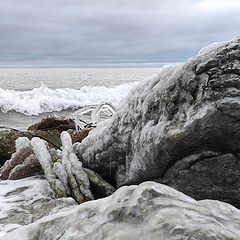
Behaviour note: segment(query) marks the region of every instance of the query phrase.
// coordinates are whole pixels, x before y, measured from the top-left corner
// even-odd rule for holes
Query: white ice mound
[[[76,204],[73,199],[69,198],[54,199],[53,194],[46,180],[38,177],[31,177],[23,179],[11,181],[13,180],[0,181],[0,238],[5,239],[4,235],[8,232],[21,227],[25,225],[29,224],[39,219],[43,216],[50,214],[52,211]]]
[[[112,195],[103,199],[87,202],[73,208],[67,211],[61,211],[41,219],[33,223],[20,228],[11,232],[4,236],[3,240],[31,240],[36,239],[55,240],[59,239],[64,240],[96,240],[117,240],[144,240],[148,239],[155,240],[178,240],[182,239],[209,240],[232,240],[240,238],[240,211],[229,204],[211,200],[197,201],[168,186],[152,182],[146,182],[139,185],[126,186],[119,189]]]
[[[77,109],[81,107],[92,105],[97,105],[106,102],[110,103],[117,107],[120,101],[128,94],[132,87],[136,85],[139,82],[134,82],[111,87],[99,86],[92,87],[86,86],[78,90],[76,89],[62,88],[64,89],[54,89],[48,88],[45,84],[40,87],[32,90],[26,91],[5,90],[0,88],[0,110],[3,112],[15,111],[23,114],[30,115],[37,115],[41,113],[46,112],[60,111],[70,109]]]

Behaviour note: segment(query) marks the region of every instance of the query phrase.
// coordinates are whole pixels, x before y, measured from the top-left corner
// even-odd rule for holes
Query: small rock
[[[45,118],[44,118],[39,122],[30,126],[28,129],[28,130],[33,131],[38,130],[45,131],[50,130],[54,130],[65,131],[69,129],[75,129],[75,124],[73,120],[71,119],[61,117],[54,115],[50,115]]]

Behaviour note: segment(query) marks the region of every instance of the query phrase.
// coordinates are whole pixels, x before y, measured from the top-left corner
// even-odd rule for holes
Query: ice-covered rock
[[[135,185],[122,187],[109,197],[84,203],[71,209],[63,209],[40,219],[31,224],[21,227],[7,234],[1,239],[8,240],[36,240],[34,239],[45,240],[105,240],[143,240],[147,239],[156,240],[178,240],[182,239],[207,240],[236,240],[240,238],[240,211],[231,205],[217,201],[211,200],[197,201],[168,186],[152,182],[146,182],[137,186]]]
[[[75,205],[77,204],[72,198],[68,198],[54,199],[53,193],[48,184],[46,180],[39,177],[31,177],[19,180],[10,180],[0,181],[0,239],[5,239],[6,233],[18,228],[36,221],[37,220],[54,212],[55,211]],[[18,240],[18,237],[14,238]]]
[[[31,143],[32,148],[35,157],[40,164],[46,178],[49,183],[51,188],[55,194],[56,197],[63,197],[70,196],[74,198],[78,203],[81,203],[101,197],[105,197],[110,195],[116,190],[108,183],[97,174],[91,170],[83,168],[81,163],[75,154],[73,150],[72,140],[70,135],[67,131],[61,132],[62,151],[57,151],[53,149],[48,149],[46,143],[42,139],[38,138],[32,138]],[[19,168],[20,166],[15,167]]]
[[[30,139],[33,137],[39,137],[45,140],[49,143],[50,147],[59,148],[61,147],[61,143],[60,136],[62,130],[67,129],[70,134],[72,138],[74,143],[77,142],[81,142],[88,134],[93,128],[85,128],[80,131],[76,131],[71,128],[75,128],[75,124],[73,121],[71,127],[71,120],[61,120],[60,118],[56,118],[53,116],[39,122],[34,125],[30,127],[29,131],[20,131],[18,130],[0,126],[0,167],[8,160],[10,159],[12,154],[16,152],[15,141],[20,137],[26,137]]]
[[[9,129],[2,127],[0,129],[0,166],[4,164],[5,162],[5,161],[10,159],[12,154],[16,151],[15,142],[17,138],[22,137],[27,137],[31,136],[30,134],[26,132],[22,132],[16,131],[13,129]]]
[[[0,179],[4,179],[4,180],[8,179],[13,180],[30,176],[36,173],[38,173],[42,171],[42,169],[38,161],[33,153],[33,150],[31,145],[31,141],[26,137],[19,137],[16,141],[15,145],[16,151],[17,152],[13,153],[10,160],[6,161],[4,165],[0,168]]]
[[[70,187],[76,200],[80,203],[85,201],[86,200],[92,200],[93,196],[90,189],[90,182],[88,176],[84,170],[81,163],[76,156],[73,150],[72,141],[70,135],[66,132],[62,132],[61,134],[62,146],[62,164],[67,173]]]
[[[211,198],[226,201],[240,207],[240,193],[239,189],[240,167],[239,163],[240,143],[240,37],[231,41],[206,48],[183,65],[168,66],[161,69],[160,73],[142,83],[131,91],[127,99],[122,103],[117,112],[108,122],[94,130],[84,139],[82,143],[75,146],[76,153],[83,165],[95,171],[108,180],[115,181],[118,186],[142,182],[146,180],[155,180],[169,183],[171,185],[173,181],[166,178],[172,174],[167,174],[170,169],[175,168],[174,172],[178,175],[178,180],[173,183],[174,187],[198,199]],[[179,162],[184,161],[191,156],[196,159],[191,161],[187,169],[178,170]],[[195,158],[196,154],[203,154],[206,156]],[[189,181],[188,174],[195,177]],[[195,191],[196,187],[203,191]],[[213,159],[211,151],[215,154]]]

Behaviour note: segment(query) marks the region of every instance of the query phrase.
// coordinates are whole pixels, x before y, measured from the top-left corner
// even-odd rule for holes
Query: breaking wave
[[[120,101],[128,94],[132,87],[137,85],[139,82],[134,82],[132,83],[123,84],[116,86],[110,87],[100,86],[96,86],[92,87],[86,86],[78,90],[76,89],[66,88],[52,89],[46,86],[47,85],[42,85],[41,87],[26,91],[20,91],[0,89],[0,108],[3,113],[8,113],[6,112],[13,111],[18,112],[27,115],[38,115],[45,112],[51,112],[72,109],[74,110],[86,106],[100,104],[104,102],[108,102],[117,107]]]

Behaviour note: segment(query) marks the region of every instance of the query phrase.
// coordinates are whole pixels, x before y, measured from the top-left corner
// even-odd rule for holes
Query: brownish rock
[[[8,179],[13,180],[15,180],[31,176],[37,173],[41,173],[43,172],[42,168],[37,159],[35,155],[36,154],[32,154],[26,158],[23,163],[15,166],[10,173]]]
[[[61,117],[54,115],[50,115],[45,118],[44,118],[39,122],[30,126],[30,127],[27,129],[32,131],[39,130],[45,131],[48,130],[53,130],[53,129],[61,131],[65,131],[69,129],[75,129],[75,124],[73,120],[71,119]]]
[[[15,142],[17,138],[22,137],[26,137],[30,138],[31,136],[31,134],[27,132],[23,132],[12,129],[6,128],[1,128],[0,131],[0,166],[4,164],[5,161],[10,159],[12,154],[16,151],[15,146]]]
[[[4,180],[8,179],[9,176],[12,170],[18,165],[22,164],[26,158],[30,156],[33,152],[32,148],[28,147],[24,147],[13,154],[10,160],[6,161],[5,163],[0,170],[0,178]]]
[[[4,129],[0,129],[0,167],[3,166],[6,161],[10,159],[12,155],[16,150],[15,145],[15,141],[20,137],[28,137],[26,138],[30,139],[33,137],[38,137],[48,142],[50,148],[60,149],[61,145],[61,142],[60,137],[61,131],[56,129],[43,131],[44,130],[39,130],[23,131],[13,130],[15,129],[2,128]],[[93,128],[87,128],[78,132],[72,129],[69,129],[68,131],[73,139],[73,143],[80,142],[85,138],[92,129]],[[24,155],[23,158],[25,157]]]
[[[68,132],[71,136],[73,143],[80,142],[78,143],[82,142],[83,139],[87,137],[89,133],[93,128],[85,128],[78,132],[73,130],[68,130]]]

